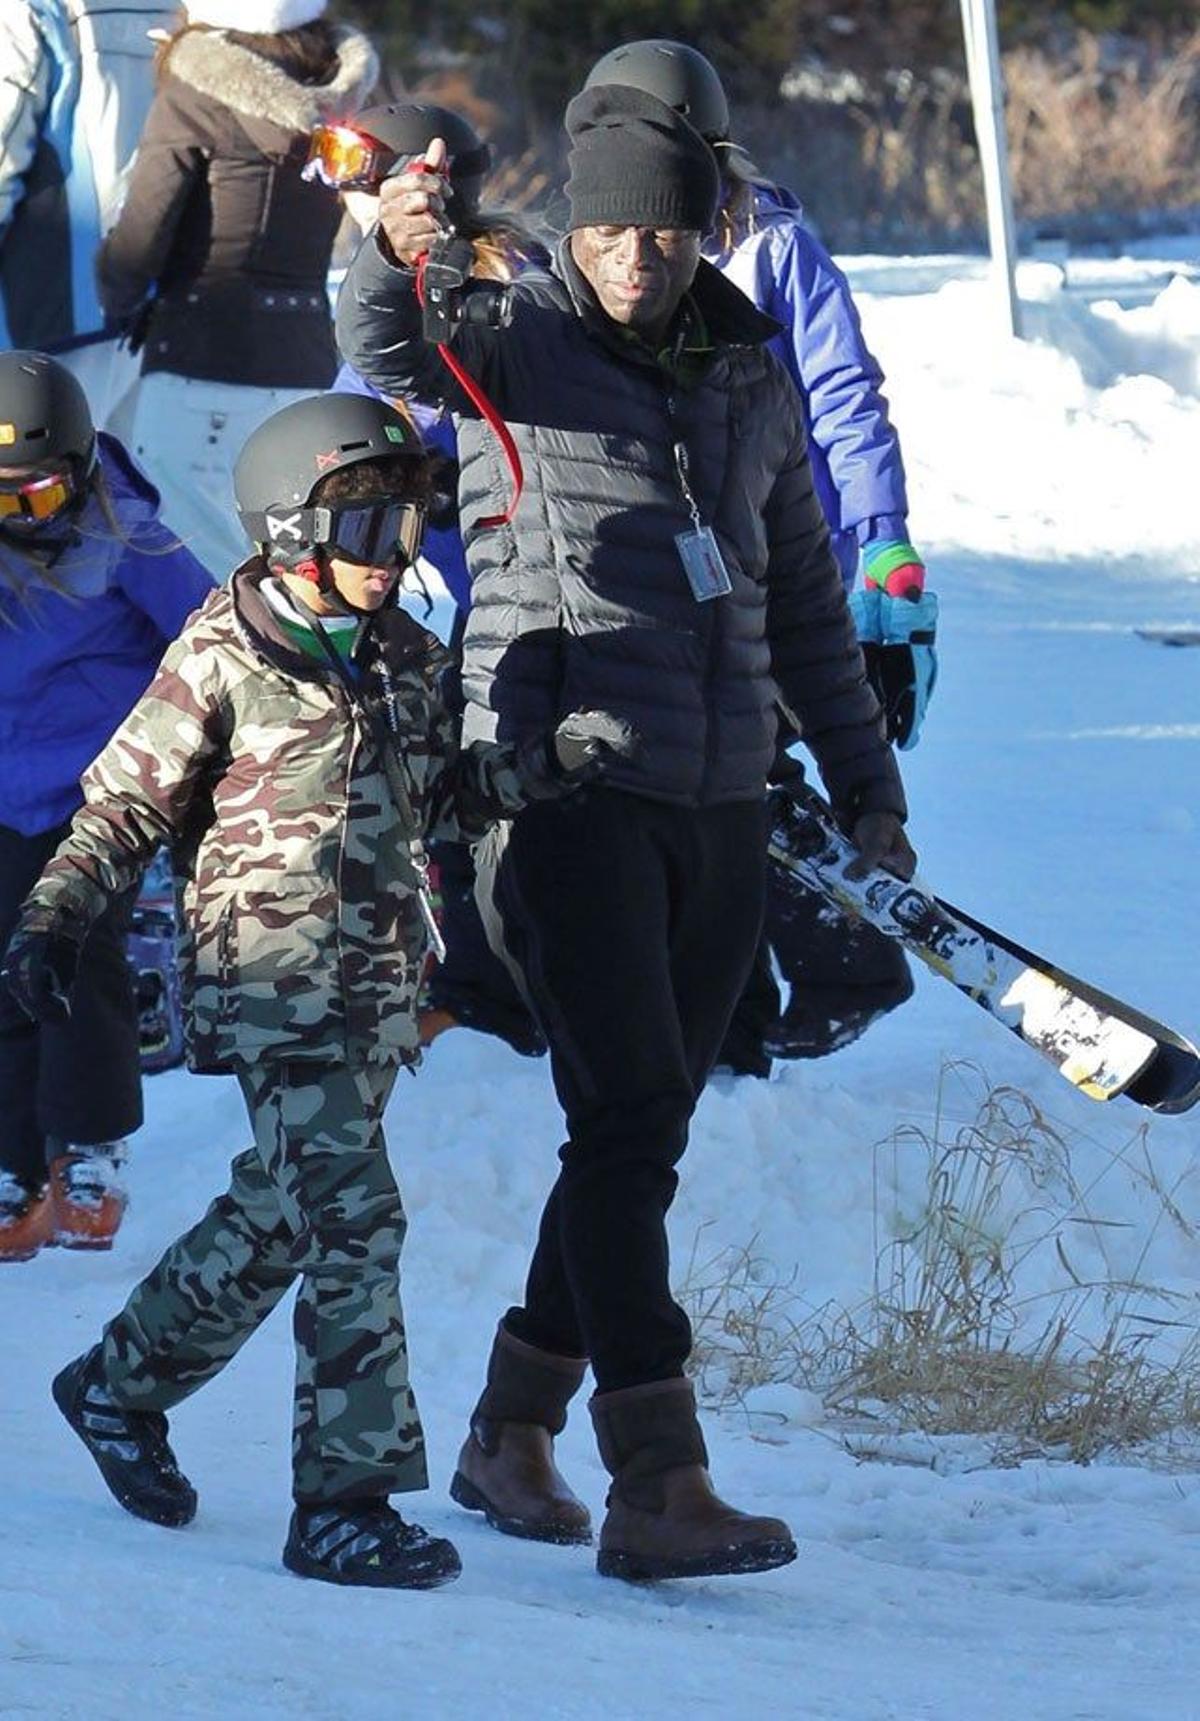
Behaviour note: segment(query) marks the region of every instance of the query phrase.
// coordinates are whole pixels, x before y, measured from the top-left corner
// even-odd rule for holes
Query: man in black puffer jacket
[[[584,92],[569,106],[571,230],[548,273],[520,276],[508,329],[461,324],[453,348],[512,425],[527,482],[512,524],[486,531],[470,524],[503,504],[507,478],[487,430],[423,339],[413,266],[437,235],[444,191],[437,154],[384,187],[379,229],[363,246],[340,297],[337,332],[345,357],[387,393],[447,398],[459,417],[462,515],[473,584],[464,666],[467,736],[525,737],[578,707],[599,706],[630,721],[642,748],[568,803],[530,809],[478,856],[485,904],[545,1029],[568,1132],[521,1305],[504,1315],[451,1492],[507,1532],[559,1541],[589,1540],[588,1515],[554,1468],[551,1444],[589,1361],[598,1387],[591,1405],[602,1457],[613,1476],[598,1565],[629,1579],[764,1569],[795,1557],[787,1525],[734,1512],[713,1494],[686,1365],[690,1325],[670,1294],[665,1220],[693,1112],[754,956],[764,902],[765,778],[773,760],[781,698],[815,756],[831,800],[867,863],[912,872],[900,778],[884,738],[811,478],[797,391],[765,345],[776,326],[698,256],[719,192],[711,152],[683,118],[645,93],[610,85]]]

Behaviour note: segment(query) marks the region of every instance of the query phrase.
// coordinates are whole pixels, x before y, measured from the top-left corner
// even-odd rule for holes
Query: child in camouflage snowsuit
[[[196,1496],[171,1455],[164,1413],[216,1374],[298,1279],[295,1317],[294,1514],[284,1558],[292,1570],[333,1581],[424,1588],[458,1574],[456,1550],[398,1517],[386,1497],[427,1485],[422,1433],[409,1381],[397,1267],[406,1223],[380,1125],[399,1065],[417,1060],[416,992],[432,935],[422,845],[429,835],[475,836],[534,797],[564,793],[626,739],[599,714],[575,714],[535,748],[460,745],[439,689],[445,649],[392,601],[401,568],[417,554],[429,477],[418,435],[392,406],[362,397],[326,395],[288,406],[252,436],[237,465],[241,520],[260,549],[197,613],[165,658],[158,677],[83,779],[87,802],[27,901],[4,970],[18,999],[41,1016],[62,1006],[86,929],[166,840],[174,844],[188,926],[182,958],[190,1067],[236,1074],[250,1115],[255,1145],[234,1159],[230,1187],[134,1291],[97,1346],[59,1374],[54,1395],[122,1504],[138,1515],[177,1526],[194,1516]]]

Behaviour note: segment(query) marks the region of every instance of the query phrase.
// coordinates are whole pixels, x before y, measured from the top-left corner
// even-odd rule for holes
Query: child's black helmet
[[[666,39],[648,39],[625,44],[608,52],[590,69],[584,88],[613,84],[640,89],[681,113],[710,143],[728,138],[731,124],[727,97],[715,68],[701,52],[683,43]]]
[[[388,402],[373,396],[330,392],[301,400],[281,409],[254,431],[241,450],[234,469],[234,489],[240,521],[251,541],[289,552],[318,543],[312,534],[309,505],[315,486],[327,476],[364,461],[408,456],[417,461],[426,455],[421,437],[409,418]]]
[[[43,465],[49,461],[68,459],[77,464],[77,480],[82,483],[92,471],[96,457],[96,435],[91,413],[83,388],[67,368],[52,357],[33,351],[14,350],[0,353],[0,466]]]
[[[394,151],[401,161],[424,155],[433,139],[441,137],[447,146],[447,168],[453,196],[458,199],[464,212],[472,213],[478,208],[484,180],[491,163],[491,150],[465,118],[452,110],[437,105],[414,103],[385,104],[371,108],[354,117],[351,125]]]

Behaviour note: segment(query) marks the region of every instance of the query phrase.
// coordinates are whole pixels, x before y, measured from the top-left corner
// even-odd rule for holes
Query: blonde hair
[[[125,548],[147,556],[164,556],[173,554],[182,547],[182,541],[174,538],[162,545],[153,547],[139,542],[119,520],[103,470],[97,462],[85,482],[83,506],[79,517],[69,523],[79,539],[98,545],[116,543]],[[38,580],[16,588],[4,576],[3,559],[0,555],[0,591],[7,591],[29,612],[35,590],[43,588],[68,601],[86,601],[56,573],[54,563],[46,563],[38,553],[39,540],[36,534],[30,534],[27,543],[6,536],[0,537],[0,550],[8,552],[38,570]],[[82,523],[82,514],[89,498],[96,499],[106,530],[96,530]],[[4,625],[16,626],[16,617],[0,618]]]
[[[475,258],[474,273],[478,279],[510,282],[524,265],[540,260],[546,249],[533,232],[515,215],[507,211],[479,211],[466,216],[458,222],[458,232],[471,242]]]
[[[713,231],[721,252],[730,251],[756,230],[756,211],[754,185],[743,179],[729,175],[722,171],[722,196],[714,222]]]

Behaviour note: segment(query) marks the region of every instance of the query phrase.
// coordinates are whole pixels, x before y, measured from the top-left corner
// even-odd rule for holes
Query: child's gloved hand
[[[937,663],[935,647],[938,601],[935,594],[924,590],[925,569],[912,545],[892,543],[864,550],[864,587],[849,596],[849,604],[864,652],[868,674],[883,709],[888,739],[905,751],[915,747],[936,681]]]
[[[47,1023],[64,1023],[70,1016],[70,996],[78,970],[80,947],[78,940],[64,931],[61,922],[31,917],[20,924],[10,940],[0,970],[0,976],[21,1008],[34,1020]]]

